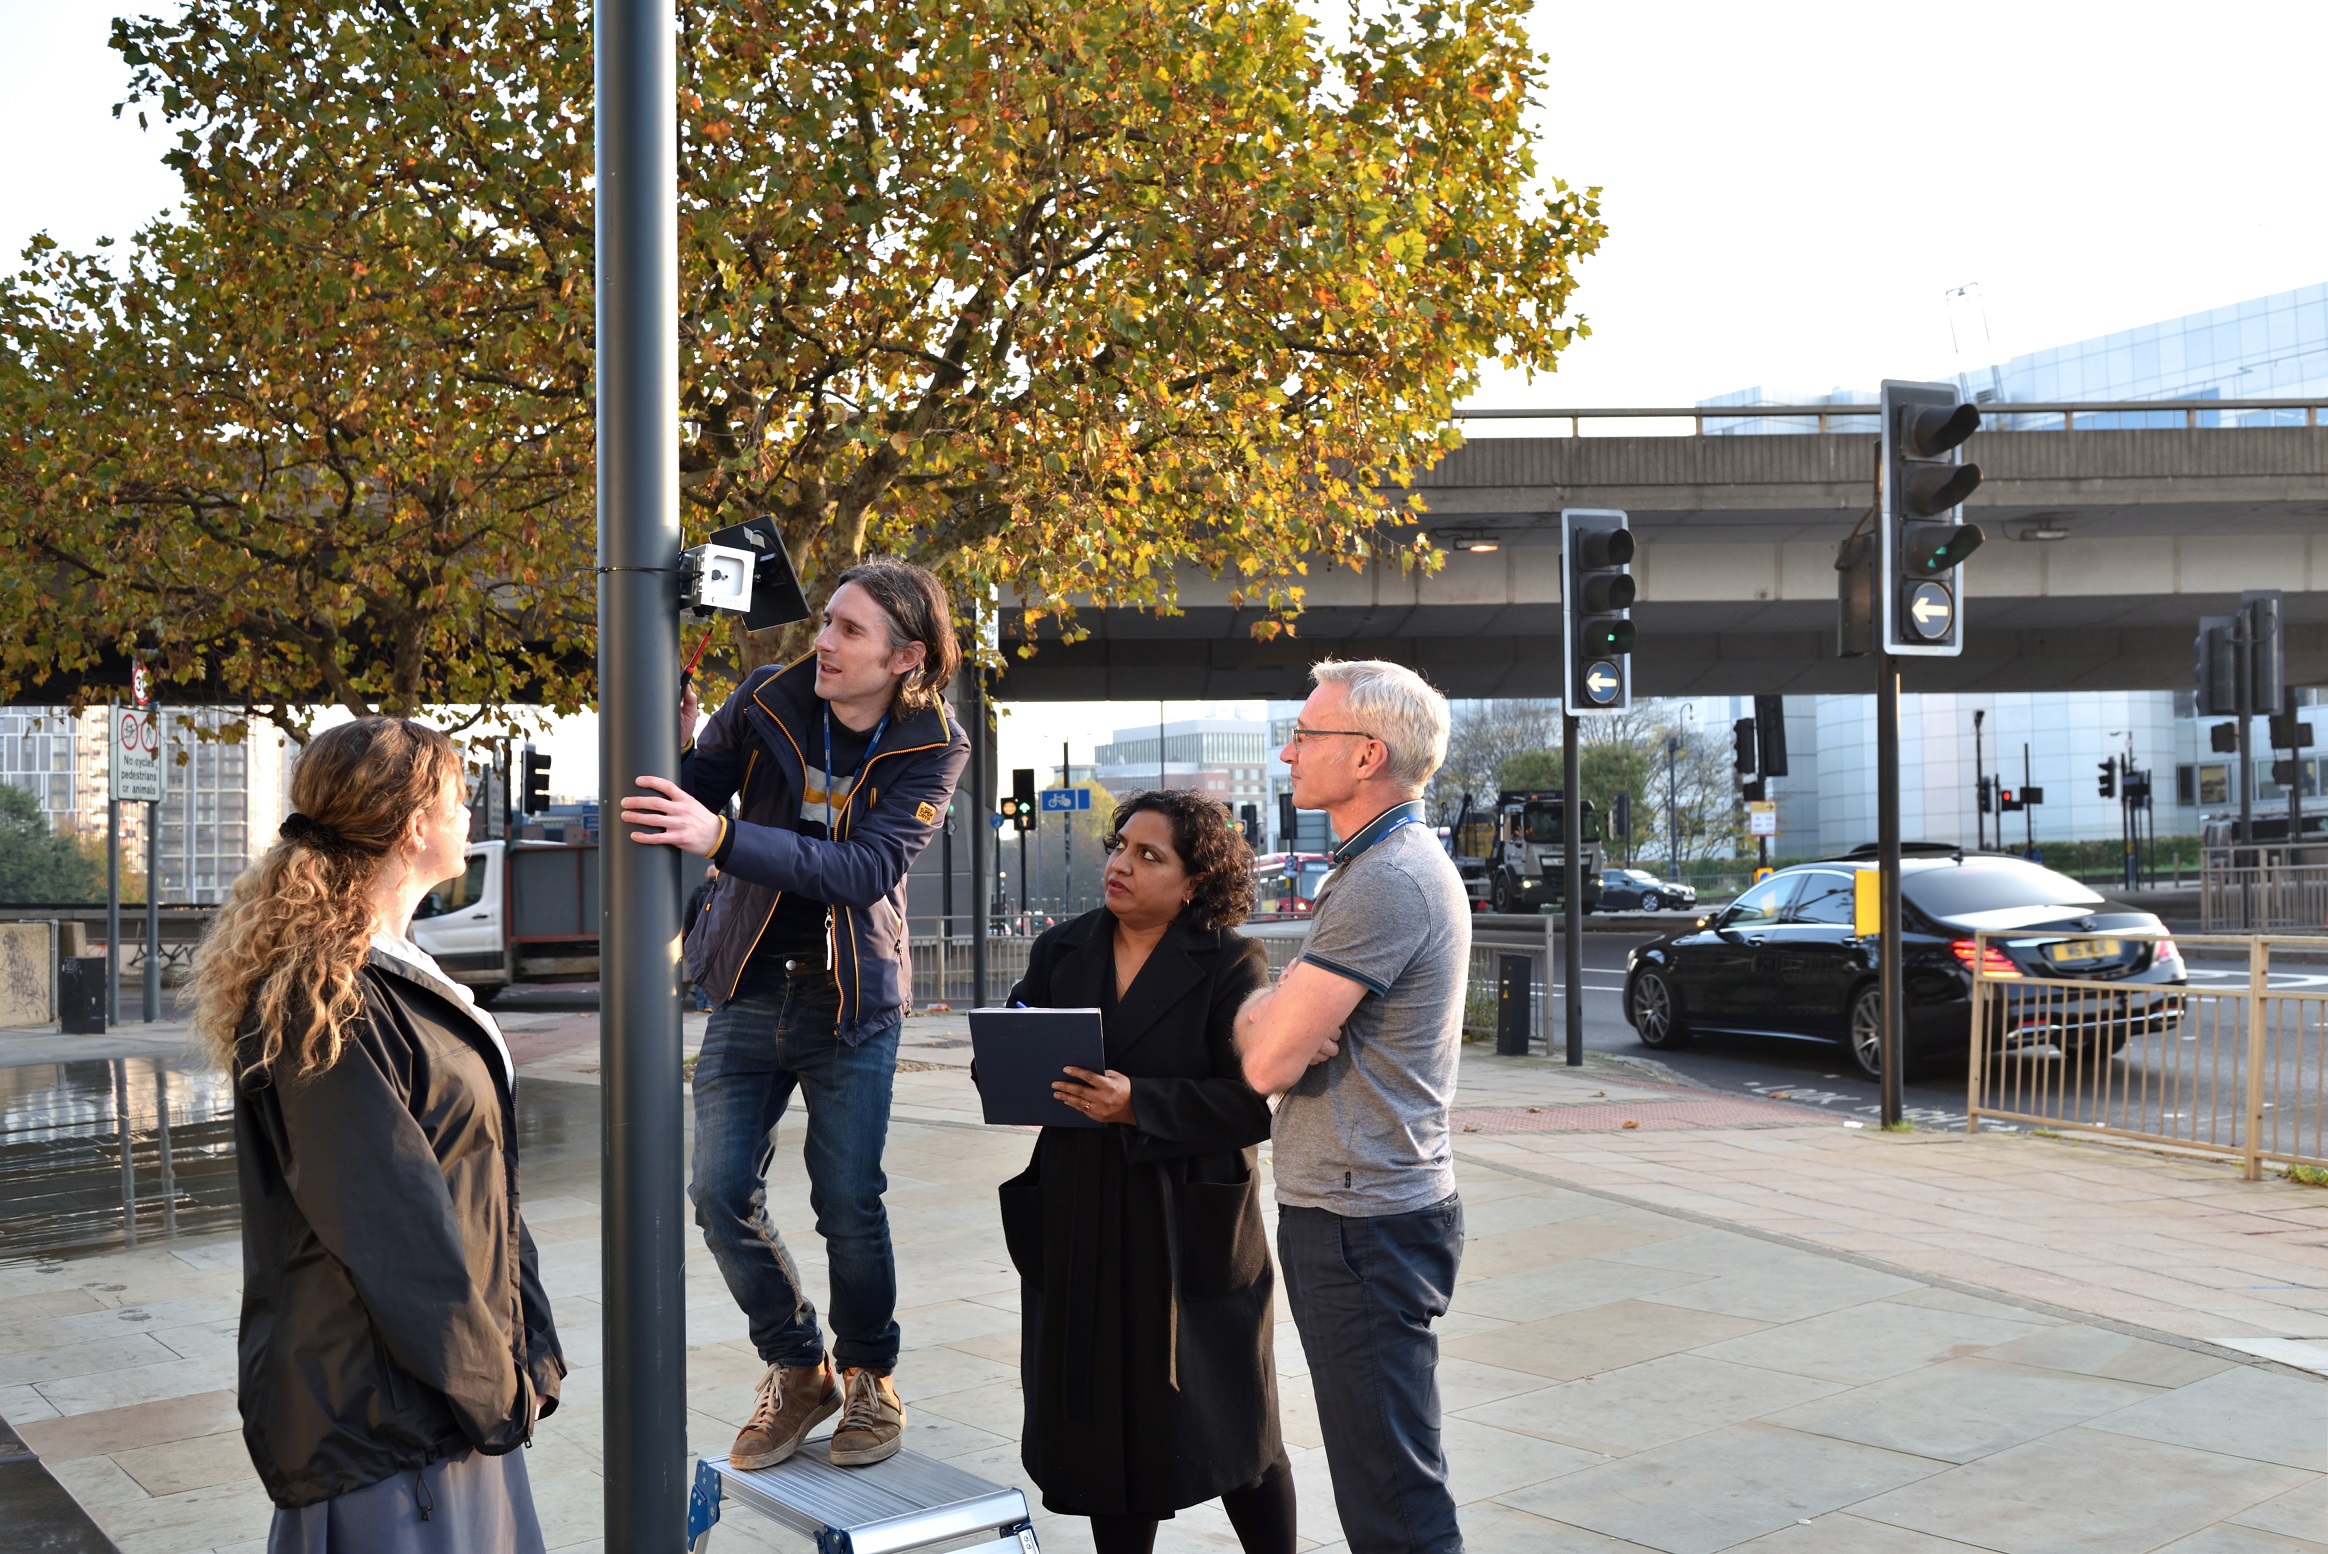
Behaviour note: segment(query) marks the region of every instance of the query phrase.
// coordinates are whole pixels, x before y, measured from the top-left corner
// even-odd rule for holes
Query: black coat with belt
[[[498,1455],[529,1441],[535,1405],[553,1410],[565,1368],[530,1239],[520,1217],[515,1096],[503,1054],[447,985],[375,950],[360,975],[363,1005],[337,1062],[319,1074],[236,1077],[235,1120],[245,1274],[239,1341],[239,1401],[246,1443],[265,1488],[279,1506],[298,1507],[350,1492],[469,1449]]]
[[[1161,1517],[1257,1481],[1281,1450],[1272,1338],[1273,1284],[1258,1196],[1255,1148],[1271,1131],[1267,1104],[1245,1084],[1232,1040],[1235,1013],[1268,979],[1263,947],[1231,931],[1170,926],[1120,1000],[1114,997],[1113,916],[1104,907],[1048,931],[1030,949],[1028,971],[1009,996],[1034,1007],[1098,1007],[1104,1011],[1107,1066],[1130,1077],[1135,1126],[1043,1129],[1028,1169],[999,1188],[1008,1250],[1022,1278],[1023,1463],[1054,1513]]]

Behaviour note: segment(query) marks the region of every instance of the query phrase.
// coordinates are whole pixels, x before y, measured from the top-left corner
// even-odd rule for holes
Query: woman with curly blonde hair
[[[519,1207],[513,1065],[495,1022],[406,935],[415,905],[433,884],[460,871],[467,832],[462,761],[445,734],[408,719],[369,716],[318,734],[299,758],[279,841],[240,879],[197,956],[198,1032],[234,1080],[244,1262],[238,1393],[247,1448],[277,1509],[269,1554],[386,1554],[544,1548],[521,1454],[537,1418],[553,1409],[565,1368]]]

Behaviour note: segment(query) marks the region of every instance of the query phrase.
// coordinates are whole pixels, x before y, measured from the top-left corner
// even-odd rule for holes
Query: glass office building
[[[2328,394],[2328,285],[2315,285],[2018,356],[1959,376],[1961,390],[1985,405],[2091,399],[2136,400],[2288,398]],[[2200,411],[2201,426],[2304,424],[2300,408]],[[2100,428],[2185,425],[2184,411],[2109,412],[2075,418],[2080,427]],[[2059,424],[2059,417],[2009,416],[2007,429],[2039,429]]]

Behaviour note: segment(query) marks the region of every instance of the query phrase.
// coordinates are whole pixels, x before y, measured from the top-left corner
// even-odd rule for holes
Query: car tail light
[[[2182,959],[2177,944],[2171,938],[2158,940],[2154,950],[2154,963],[2180,963]]]
[[[1967,938],[1953,941],[1950,947],[1955,956],[1967,970],[1991,978],[2018,978],[2021,974],[2020,969],[1993,944],[1981,945],[1975,940]]]

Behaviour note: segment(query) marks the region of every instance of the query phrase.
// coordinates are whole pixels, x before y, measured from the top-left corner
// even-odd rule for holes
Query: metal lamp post
[[[642,774],[676,777],[679,589],[675,18],[668,0],[597,0],[594,21],[596,91],[600,776],[605,803],[616,804]],[[605,1534],[608,1547],[634,1554],[677,1553],[686,1528],[681,1031],[677,953],[682,894],[677,850],[630,842],[618,826],[607,828],[601,850],[603,1059],[602,1122]]]

